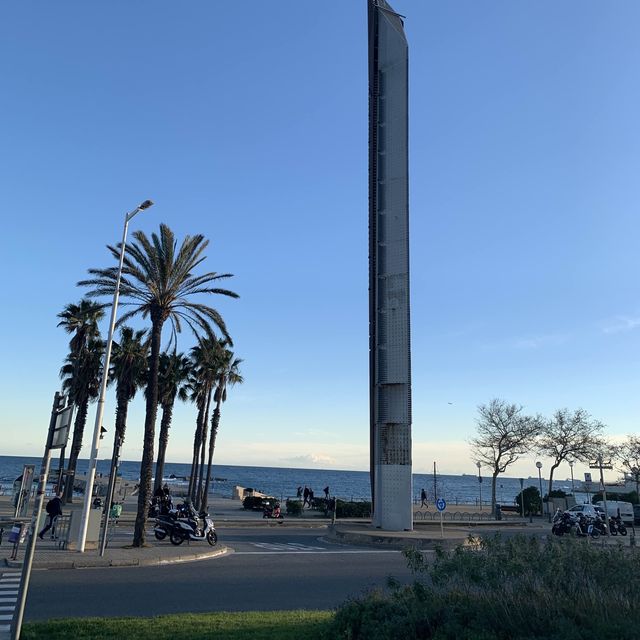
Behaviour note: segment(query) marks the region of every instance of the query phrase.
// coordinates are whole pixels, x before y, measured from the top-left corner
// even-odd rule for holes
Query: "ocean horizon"
[[[331,495],[348,500],[370,500],[370,483],[368,471],[359,471],[281,467],[226,465],[214,464],[212,468],[213,481],[210,490],[210,494],[231,498],[234,485],[250,488],[284,499],[295,496],[298,485],[312,488],[316,496],[320,496],[325,486],[329,486]],[[430,502],[434,502],[434,495],[442,497],[450,504],[478,504],[481,490],[483,505],[490,502],[491,478],[484,476],[481,485],[476,474],[457,475],[443,474],[425,474],[413,473],[413,499],[417,499],[424,487]],[[0,490],[8,491],[17,477],[22,473],[25,464],[34,464],[38,473],[43,458],[35,456],[0,456]],[[503,504],[512,504],[520,490],[520,479],[499,475],[497,482],[497,501]],[[176,463],[166,462],[165,467],[165,480],[173,476],[177,479],[189,477],[191,463]],[[128,480],[138,481],[140,473],[140,461],[121,461],[119,475]],[[109,475],[110,459],[99,459],[97,465],[97,474]],[[77,474],[82,475],[88,471],[89,459],[78,459]],[[524,478],[524,486],[540,487],[538,477]],[[555,488],[566,488],[567,482],[559,479],[555,482]],[[51,471],[58,469],[58,459],[52,458]],[[543,478],[543,490],[547,487]]]

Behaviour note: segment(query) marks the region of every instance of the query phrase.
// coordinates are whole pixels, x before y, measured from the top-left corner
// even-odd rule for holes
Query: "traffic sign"
[[[441,512],[445,510],[446,506],[446,501],[442,498],[438,498],[436,501],[436,506],[437,510]]]

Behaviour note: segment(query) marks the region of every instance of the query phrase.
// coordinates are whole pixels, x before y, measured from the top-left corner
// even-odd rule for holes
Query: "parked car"
[[[635,504],[637,505],[633,505],[634,517],[634,524],[639,526],[640,522],[640,504]]]
[[[581,513],[586,516],[592,517],[601,516],[605,515],[604,511],[599,505],[583,504],[576,504],[565,512],[573,516],[577,516],[580,512]]]

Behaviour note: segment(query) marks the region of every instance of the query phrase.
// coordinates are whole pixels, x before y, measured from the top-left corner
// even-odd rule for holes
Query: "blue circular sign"
[[[446,507],[446,501],[442,498],[438,498],[436,501],[436,507],[438,511],[444,511]]]

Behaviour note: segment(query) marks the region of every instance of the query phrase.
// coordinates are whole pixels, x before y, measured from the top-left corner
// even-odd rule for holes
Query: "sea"
[[[214,479],[209,493],[217,496],[231,498],[234,485],[254,489],[283,500],[296,495],[296,491],[299,486],[312,488],[316,496],[322,496],[324,487],[328,486],[332,496],[347,500],[370,500],[370,477],[368,471],[333,470],[225,465],[215,465],[211,468]],[[420,491],[425,488],[430,503],[434,502],[434,495],[444,498],[449,505],[462,504],[478,504],[482,489],[482,504],[490,504],[491,477],[484,477],[482,483],[478,483],[478,476],[473,474],[463,475],[413,474],[414,501],[419,501]],[[34,464],[38,474],[42,458],[21,456],[0,456],[0,493],[11,493],[14,480],[22,474],[24,465]],[[520,491],[520,479],[499,475],[497,486],[497,500],[502,504],[513,504],[516,496]],[[165,463],[165,479],[169,485],[178,487],[186,483],[190,470],[190,463]],[[140,474],[140,461],[121,461],[119,472],[123,478],[136,482]],[[96,473],[109,475],[110,459],[98,460]],[[88,471],[89,460],[79,459],[77,469],[77,476]],[[524,486],[539,486],[538,476],[524,479]],[[560,480],[555,482],[555,487],[570,491],[570,485]],[[53,459],[51,467],[53,473],[57,468],[57,460]]]

